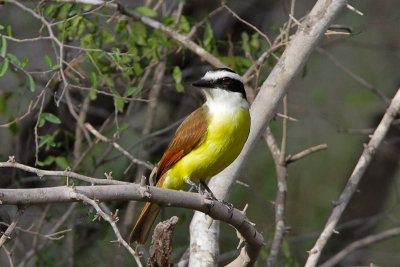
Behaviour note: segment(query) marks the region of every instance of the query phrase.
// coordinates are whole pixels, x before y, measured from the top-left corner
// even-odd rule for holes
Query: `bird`
[[[220,172],[233,162],[240,153],[248,137],[250,129],[250,121],[249,104],[247,100],[243,82],[239,74],[228,68],[218,68],[206,72],[200,80],[193,82],[192,86],[201,88],[205,99],[204,104],[188,116],[177,129],[174,136],[159,162],[155,177],[155,183],[156,187],[180,190],[187,184],[198,182],[208,189],[205,182]],[[130,234],[129,243],[145,244],[151,231],[153,225],[160,211],[160,205],[153,203],[147,202]]]

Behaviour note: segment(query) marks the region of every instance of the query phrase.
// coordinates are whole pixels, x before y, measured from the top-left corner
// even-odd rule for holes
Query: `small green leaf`
[[[41,128],[43,125],[44,127],[45,122],[46,122],[45,118],[41,117],[40,116],[39,121],[38,127]]]
[[[7,28],[7,34],[10,36],[12,36],[12,32],[11,25],[8,25]]]
[[[176,88],[178,92],[183,92],[184,91],[184,87],[182,83],[176,83]]]
[[[175,66],[173,70],[173,77],[176,83],[180,83],[182,80],[182,73],[180,68],[178,67],[180,66]]]
[[[51,68],[53,64],[52,63],[51,59],[50,58],[46,53],[44,56],[44,58],[49,67]]]
[[[11,59],[10,60],[16,65],[19,66],[21,66],[21,63],[18,58],[14,55],[10,53],[7,53],[7,57]]]
[[[191,29],[190,26],[190,25],[188,21],[185,16],[181,16],[181,18],[179,22],[179,29],[184,33],[189,33]]]
[[[54,141],[54,137],[48,134],[47,135],[41,136],[38,138],[40,139],[39,142],[39,147],[43,147],[42,146],[47,144],[48,145],[55,148],[56,144]]]
[[[135,7],[135,12],[139,13],[139,14],[150,17],[154,17],[157,16],[157,12],[156,12],[153,10],[145,6],[140,6],[136,8]]]
[[[97,85],[97,77],[95,72],[91,72],[91,79],[92,87],[96,87]]]
[[[130,96],[136,92],[137,91],[137,87],[133,87],[129,88],[129,89],[126,96]]]
[[[28,58],[25,57],[23,62],[21,66],[24,68],[28,62],[29,61]]]
[[[254,48],[258,49],[260,47],[259,40],[259,35],[260,34],[256,33],[252,35],[251,40],[251,44]]]
[[[140,75],[143,71],[143,70],[142,66],[138,63],[135,63],[133,66],[134,72],[135,70],[136,75]]]
[[[58,64],[54,65],[50,68],[53,70],[56,70],[60,68],[60,65]]]
[[[38,165],[43,167],[44,166],[48,166],[52,164],[55,160],[55,157],[53,156],[47,156],[45,160],[43,161],[37,161],[37,163]]]
[[[1,56],[5,57],[7,50],[7,43],[6,39],[2,34],[1,38],[1,42],[0,53]]]
[[[0,77],[2,77],[6,72],[8,68],[9,62],[8,58],[5,58],[0,67]]]
[[[55,159],[56,163],[60,168],[65,169],[70,166],[69,162],[67,161],[65,157],[59,156],[58,155]]]
[[[114,55],[114,57],[117,63],[119,64],[120,60],[120,52],[119,48],[116,48],[113,53]]]
[[[211,27],[209,21],[206,25],[203,38],[203,43],[205,47],[210,48],[211,42],[213,39],[213,31]]]
[[[35,83],[32,76],[29,74],[27,74],[28,85],[31,92],[34,92],[35,90]]]
[[[122,99],[120,95],[117,91],[113,90],[114,96],[114,105],[117,107],[118,111],[123,112],[125,103],[126,101],[123,99]]]
[[[5,27],[4,26],[0,24],[0,30],[3,30]]]
[[[95,100],[97,97],[97,90],[96,89],[93,89],[89,90],[89,96],[91,100]]]
[[[129,126],[129,124],[127,123],[123,123],[118,129],[118,131],[122,131],[128,128]]]
[[[105,51],[103,51],[98,55],[98,59],[100,59],[106,55],[108,53]]]
[[[43,118],[48,121],[55,124],[60,124],[61,122],[61,120],[55,115],[51,113],[42,113],[41,116],[41,118]]]
[[[54,5],[52,4],[50,4],[46,9],[44,12],[45,15],[48,15],[50,13],[52,13],[50,12],[54,9]]]
[[[176,88],[178,92],[182,92],[184,88],[181,82],[182,82],[182,73],[180,68],[178,67],[180,66],[175,66],[173,70],[173,77],[176,83]]]

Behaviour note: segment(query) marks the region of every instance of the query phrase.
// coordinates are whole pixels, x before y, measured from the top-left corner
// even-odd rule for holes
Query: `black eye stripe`
[[[223,77],[218,79],[214,82],[215,86],[221,89],[227,90],[229,91],[241,93],[244,98],[247,99],[243,84],[241,81],[227,77]]]

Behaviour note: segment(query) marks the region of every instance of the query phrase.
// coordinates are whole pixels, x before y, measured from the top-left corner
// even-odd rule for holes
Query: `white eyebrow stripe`
[[[215,81],[221,78],[227,77],[238,80],[242,82],[242,80],[240,76],[236,73],[234,73],[227,71],[223,70],[220,70],[216,71],[209,71],[204,75],[203,79],[206,80]]]

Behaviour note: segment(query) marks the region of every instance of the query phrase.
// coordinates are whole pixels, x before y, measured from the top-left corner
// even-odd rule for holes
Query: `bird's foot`
[[[202,192],[206,194],[208,199],[209,199],[220,202],[215,196],[211,190],[208,186],[204,181],[200,181],[200,185],[205,189],[204,191],[202,190],[199,191],[201,194]]]
[[[189,179],[186,179],[185,182],[187,184],[190,186],[190,189],[187,191],[190,192],[194,189],[199,192],[199,186],[197,186],[194,182]]]

